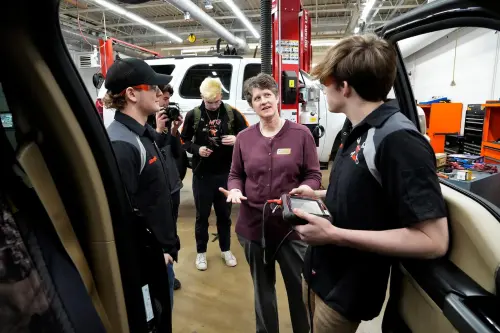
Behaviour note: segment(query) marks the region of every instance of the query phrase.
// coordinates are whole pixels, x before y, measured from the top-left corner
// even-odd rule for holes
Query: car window
[[[245,67],[244,72],[242,85],[244,85],[245,81],[252,77],[256,76],[257,75],[261,72],[261,64],[247,64]],[[245,99],[244,93],[245,95],[244,89],[242,89],[242,99]]]
[[[168,64],[164,65],[151,65],[152,68],[158,73],[167,75],[171,75],[174,69],[175,69],[175,65],[171,64]]]
[[[196,65],[190,68],[186,73],[180,87],[179,91],[181,97],[187,99],[200,99],[200,86],[204,79],[208,77],[218,78],[222,81],[223,91],[222,96],[223,100],[229,99],[229,93],[231,89],[232,68],[232,64],[204,64],[200,65]]]
[[[500,119],[500,69],[498,65],[500,36],[496,30],[470,27],[439,30],[425,35],[412,37],[398,42],[409,81],[414,96],[420,109],[425,113],[426,133],[434,150],[439,173],[444,182],[448,182],[474,193],[500,207]]]

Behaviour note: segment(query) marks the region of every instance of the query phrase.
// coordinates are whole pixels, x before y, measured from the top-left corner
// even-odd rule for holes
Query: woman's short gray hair
[[[278,96],[278,86],[276,82],[272,76],[264,73],[261,73],[256,76],[250,78],[245,81],[244,86],[244,96],[249,105],[252,106],[253,90],[255,88],[263,90],[268,89],[272,91],[275,96]]]

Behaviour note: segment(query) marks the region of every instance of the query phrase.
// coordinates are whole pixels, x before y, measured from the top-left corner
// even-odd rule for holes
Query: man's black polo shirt
[[[413,124],[395,107],[384,104],[370,114],[344,137],[342,148],[338,151],[330,177],[325,203],[332,215],[334,225],[340,228],[362,230],[384,230],[407,227],[426,220],[445,217],[446,211],[436,172],[434,152],[427,140],[421,135]],[[355,321],[370,320],[379,314],[385,298],[390,268],[393,258],[350,248],[331,245],[310,247],[306,255],[304,275],[312,289],[323,301],[348,319]]]
[[[165,160],[156,143],[166,144],[168,139],[165,134],[159,135],[148,123],[144,126],[118,110],[115,114],[115,120],[107,128],[118,163],[122,178],[132,202],[141,214],[166,253],[168,253],[176,260],[179,247],[179,241],[173,216],[170,186]],[[137,143],[137,136],[145,149],[146,157],[144,167],[141,173],[141,150]]]

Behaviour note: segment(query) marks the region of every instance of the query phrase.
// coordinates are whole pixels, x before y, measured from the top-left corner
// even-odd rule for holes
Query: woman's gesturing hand
[[[241,203],[242,200],[247,200],[247,199],[242,193],[239,189],[233,189],[229,191],[221,187],[220,186],[219,191],[222,192],[227,198],[227,202],[236,203]]]

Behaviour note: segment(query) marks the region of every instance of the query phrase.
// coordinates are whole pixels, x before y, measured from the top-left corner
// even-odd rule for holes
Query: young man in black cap
[[[172,264],[177,260],[177,255],[180,245],[172,209],[171,186],[165,161],[163,156],[158,147],[167,144],[171,136],[167,133],[157,133],[147,122],[148,115],[157,114],[156,123],[165,123],[168,119],[159,112],[162,93],[157,85],[167,85],[173,77],[166,75],[158,74],[147,64],[142,60],[134,58],[119,59],[108,69],[105,85],[108,91],[104,99],[104,107],[116,109],[114,120],[107,129],[118,162],[122,177],[134,208],[138,209],[163,249],[169,277],[171,303],[173,304],[173,285],[174,277]]]

